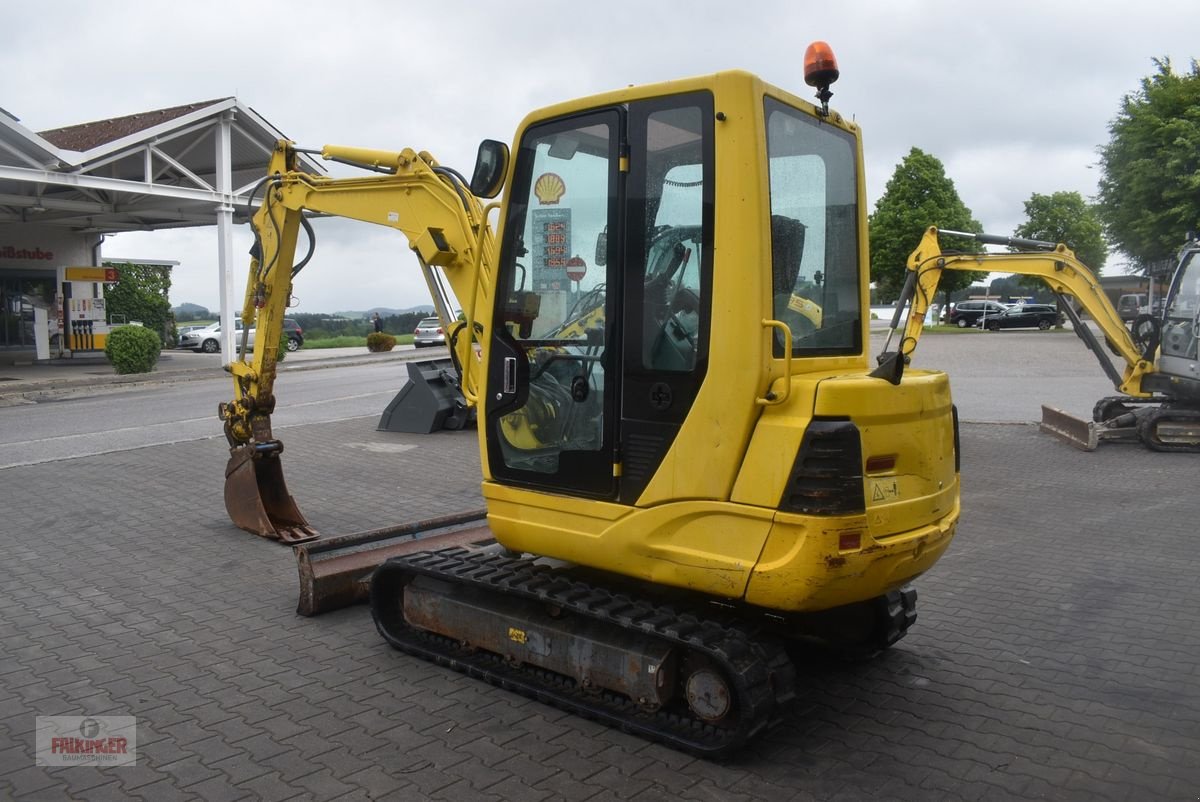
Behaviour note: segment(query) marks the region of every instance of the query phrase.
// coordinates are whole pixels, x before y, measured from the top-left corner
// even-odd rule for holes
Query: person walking
[[[383,325],[382,321],[378,312],[375,312],[372,317],[373,328],[374,332],[378,333],[382,333],[383,329]]]

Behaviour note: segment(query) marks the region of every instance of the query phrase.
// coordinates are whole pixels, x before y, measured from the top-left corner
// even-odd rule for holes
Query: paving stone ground
[[[226,455],[220,438],[0,471],[7,497],[0,595],[0,799],[584,800],[895,799],[1196,799],[1200,794],[1200,607],[1197,458],[1115,445],[1087,455],[1048,439],[1028,425],[966,425],[962,429],[963,517],[956,543],[933,571],[919,581],[920,619],[912,634],[882,658],[867,664],[814,663],[800,668],[800,698],[785,723],[726,765],[698,761],[394,652],[381,641],[362,606],[311,619],[295,616],[296,571],[290,550],[235,530],[224,517],[219,472]],[[374,432],[374,418],[285,429],[287,475],[292,492],[318,529],[334,535],[479,507],[478,458],[472,432],[416,436]],[[35,715],[136,715],[139,763],[125,768],[38,768],[33,761]]]

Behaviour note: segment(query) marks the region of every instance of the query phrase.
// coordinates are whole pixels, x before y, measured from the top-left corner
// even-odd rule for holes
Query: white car
[[[205,327],[185,333],[180,337],[179,348],[206,353],[219,353],[222,349],[222,333],[220,323],[216,322]],[[240,349],[243,325],[240,319],[235,321],[236,334],[235,339],[235,348]],[[247,348],[252,349],[254,344],[255,330],[250,328],[247,339]]]
[[[205,353],[218,353],[221,349],[221,324],[217,322],[204,327],[198,327],[194,330],[181,334],[178,347]],[[302,328],[293,319],[284,319],[283,328],[288,336],[287,348],[288,352],[298,350],[304,343]],[[235,348],[240,350],[243,324],[240,319],[235,319]],[[248,331],[247,342],[247,350],[253,350],[255,338],[255,328]]]

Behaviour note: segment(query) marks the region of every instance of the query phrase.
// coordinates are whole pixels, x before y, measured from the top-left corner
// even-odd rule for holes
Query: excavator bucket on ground
[[[458,430],[475,424],[475,410],[467,405],[459,385],[458,374],[450,358],[407,362],[409,380],[389,404],[380,419],[376,430],[422,434],[427,434],[445,429]]]
[[[319,533],[310,526],[287,489],[279,457],[282,447],[280,443],[233,447],[225,472],[224,496],[227,512],[236,526],[263,537],[291,545],[312,541],[320,537]]]

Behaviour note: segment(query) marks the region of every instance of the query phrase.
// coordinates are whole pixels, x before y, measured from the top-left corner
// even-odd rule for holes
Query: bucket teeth
[[[311,541],[321,536],[311,527],[288,492],[279,457],[279,449],[268,450],[244,446],[231,449],[231,456],[226,468],[224,495],[227,512],[235,525],[254,534],[289,545]]]

